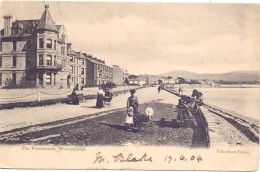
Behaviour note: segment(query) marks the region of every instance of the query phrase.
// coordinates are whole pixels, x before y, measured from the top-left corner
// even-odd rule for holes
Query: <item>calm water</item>
[[[252,118],[260,120],[260,88],[199,88],[198,90],[202,92],[204,98],[204,102],[207,103],[232,111],[236,112],[243,115],[248,116]],[[188,88],[184,88],[184,94],[192,95],[191,94],[193,89]]]

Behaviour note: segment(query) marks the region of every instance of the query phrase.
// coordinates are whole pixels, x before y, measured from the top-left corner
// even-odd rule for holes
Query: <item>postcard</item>
[[[259,139],[260,51],[260,5],[251,3],[187,3],[165,2],[140,2],[30,1],[1,1],[0,31],[0,168],[33,169],[59,169],[176,170],[253,171],[259,169]]]

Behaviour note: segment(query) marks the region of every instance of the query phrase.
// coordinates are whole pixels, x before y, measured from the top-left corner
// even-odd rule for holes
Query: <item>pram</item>
[[[105,105],[107,105],[111,106],[112,102],[112,96],[111,95],[109,96],[104,96],[103,99]]]

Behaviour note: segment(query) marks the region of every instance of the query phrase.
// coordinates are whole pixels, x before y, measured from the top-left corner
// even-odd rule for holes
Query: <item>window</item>
[[[57,59],[55,55],[54,58],[54,66],[57,66]]]
[[[46,73],[46,85],[51,85],[51,73]]]
[[[28,32],[29,34],[33,32],[33,28],[28,28],[27,30],[27,34]]]
[[[0,57],[0,67],[2,67],[2,57]]]
[[[28,40],[27,44],[27,48],[29,51],[32,47],[31,41],[29,40]]]
[[[61,54],[64,54],[64,49],[65,48],[61,47]]]
[[[13,28],[12,31],[13,34],[18,34],[18,28]]]
[[[53,77],[54,75],[53,81],[54,79],[54,83],[52,84],[56,85],[56,73],[54,73],[54,74]]]
[[[84,65],[84,60],[83,61],[82,59],[81,64]]]
[[[16,67],[17,57],[15,56],[13,56],[13,67]]]
[[[81,84],[84,85],[84,78],[81,78]]]
[[[50,49],[52,49],[52,40],[51,39],[47,39],[46,42],[46,47]]]
[[[70,57],[70,62],[73,62],[73,57]]]
[[[39,56],[39,65],[43,65],[43,55],[41,53]]]
[[[62,41],[65,42],[65,35],[62,35]]]
[[[12,73],[12,83],[15,84],[16,84],[16,73]]]
[[[41,38],[39,40],[39,48],[44,48],[44,40],[45,39]]]
[[[62,67],[65,68],[66,68],[66,60],[62,60]]]
[[[84,68],[81,68],[81,75],[84,75]]]
[[[71,73],[73,73],[73,66],[71,66]]]
[[[43,73],[39,73],[38,76],[39,81],[39,85],[43,85]]]
[[[17,50],[17,42],[15,40],[13,43],[13,50]]]
[[[0,73],[0,86],[2,86],[2,73]]]
[[[52,56],[51,55],[47,55],[46,58],[46,65],[52,65]]]
[[[27,56],[26,59],[26,66],[30,66],[31,64],[31,60],[30,56]]]
[[[56,40],[54,40],[54,49],[56,49]]]

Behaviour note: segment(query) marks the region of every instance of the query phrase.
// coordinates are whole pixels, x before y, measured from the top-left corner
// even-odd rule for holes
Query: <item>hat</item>
[[[135,89],[131,89],[130,92],[132,94],[133,94],[137,91]]]

